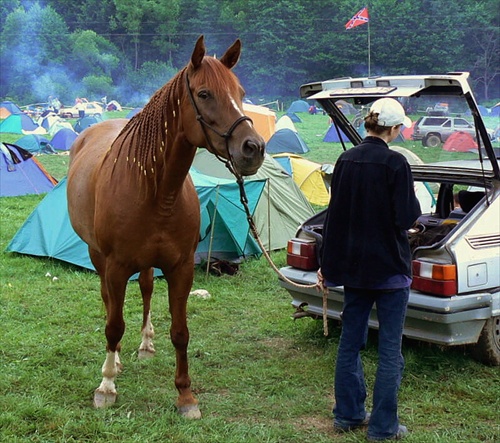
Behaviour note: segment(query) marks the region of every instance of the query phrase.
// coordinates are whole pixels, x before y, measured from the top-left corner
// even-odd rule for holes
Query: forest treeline
[[[209,55],[221,55],[237,37],[243,42],[242,58],[235,70],[253,102],[297,99],[300,84],[337,77],[365,75],[436,74],[454,71],[470,71],[475,92],[481,101],[494,101],[500,97],[500,14],[497,0],[372,0],[364,2],[348,0],[48,0],[39,1],[2,0],[0,47],[0,98],[13,100],[23,104],[46,101],[49,95],[56,96],[67,105],[79,96],[98,101],[103,95],[130,106],[142,105],[161,86],[187,63],[198,35],[204,34]],[[369,23],[346,30],[345,25],[364,5],[369,9]]]

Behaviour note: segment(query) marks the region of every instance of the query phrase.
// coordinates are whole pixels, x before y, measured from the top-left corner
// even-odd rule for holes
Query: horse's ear
[[[202,34],[198,39],[197,41],[191,57],[191,63],[195,70],[196,69],[201,65],[203,58],[205,55],[206,50],[204,42],[204,37]]]
[[[239,59],[241,51],[241,40],[237,39],[230,48],[229,47],[220,60],[225,66],[231,69],[236,65]]]

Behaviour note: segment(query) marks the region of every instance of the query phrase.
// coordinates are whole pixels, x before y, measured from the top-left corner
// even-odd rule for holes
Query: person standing
[[[85,107],[81,99],[79,98],[77,98],[75,107],[78,112],[79,116],[80,119],[85,117]]]
[[[342,329],[335,372],[335,385],[334,428],[340,432],[367,426],[367,438],[371,441],[400,439],[408,433],[407,428],[399,423],[397,397],[405,363],[401,351],[403,329],[411,281],[411,254],[407,232],[421,214],[420,206],[415,194],[411,170],[404,156],[387,147],[400,133],[402,125],[410,128],[411,122],[400,103],[394,99],[383,98],[374,102],[364,120],[367,135],[359,145],[342,153],[336,162],[331,187],[331,198],[324,227],[321,254],[321,267],[318,271],[318,288],[344,285],[344,300],[342,316]],[[366,343],[368,332],[368,321],[373,305],[375,305],[379,324],[378,341],[378,365],[373,393],[373,408],[371,414],[365,409],[366,389],[360,353]]]

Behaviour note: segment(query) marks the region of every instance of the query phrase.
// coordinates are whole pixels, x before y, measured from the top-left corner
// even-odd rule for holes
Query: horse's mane
[[[135,115],[125,126],[112,144],[111,150],[117,149],[117,156],[126,155],[128,165],[139,172],[142,177],[155,176],[157,165],[157,159],[161,156],[167,155],[177,127],[175,121],[179,116],[179,107],[186,91],[185,76],[188,66],[186,66],[161,88],[156,91],[140,113]],[[201,66],[190,77],[191,86],[195,82],[204,84],[218,97],[226,97],[229,91],[236,91],[240,94],[241,86],[237,78],[231,71],[216,59],[212,57],[204,56]],[[227,99],[227,107],[232,105]]]

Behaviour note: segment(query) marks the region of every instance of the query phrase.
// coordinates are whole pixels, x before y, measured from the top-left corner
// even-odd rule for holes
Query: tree
[[[2,83],[0,87],[0,96],[21,97],[28,101],[45,101],[49,95],[58,95],[59,85],[49,81],[44,84],[40,84],[40,78],[51,72],[57,78],[60,70],[59,66],[65,55],[65,47],[67,43],[67,28],[61,16],[59,16],[51,6],[43,7],[36,1],[26,10],[22,7],[18,8],[9,14],[6,18],[1,37],[0,45],[1,49],[0,62],[2,69]]]

